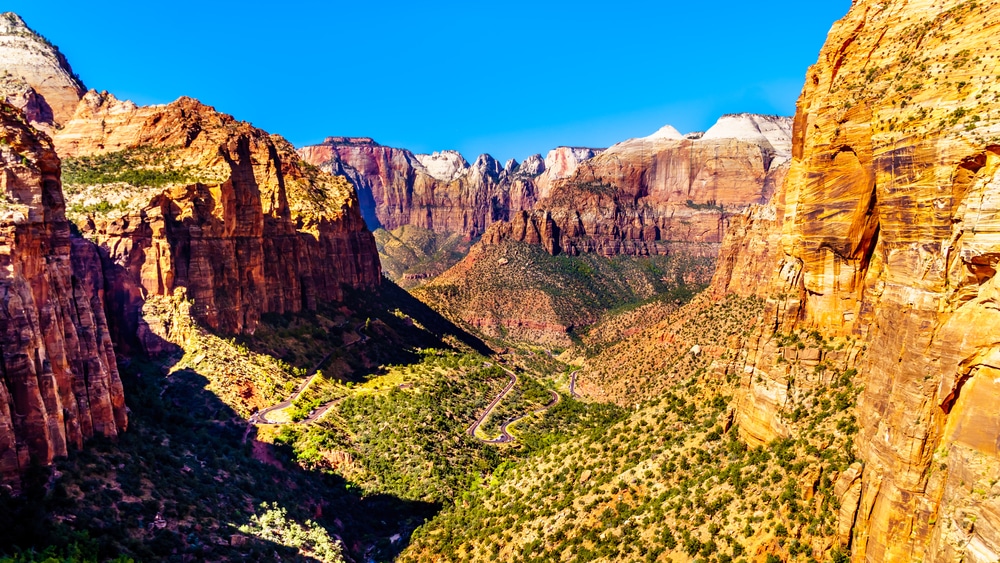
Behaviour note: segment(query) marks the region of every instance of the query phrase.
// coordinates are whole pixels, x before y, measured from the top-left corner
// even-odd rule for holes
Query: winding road
[[[286,400],[266,408],[252,415],[249,420],[250,424],[281,424],[267,419],[267,415],[271,413],[291,406],[302,394],[319,374],[319,370],[337,350],[332,350],[321,359],[310,372],[306,380],[299,386],[294,394]],[[310,423],[315,421],[328,411],[338,400],[333,400],[319,407],[312,412],[309,417],[299,422],[302,424]],[[357,344],[367,341],[367,336],[362,335],[359,339],[342,346],[342,348],[347,348]]]
[[[487,417],[500,402],[513,388],[517,382],[517,377],[515,373],[501,366],[501,367],[510,377],[510,381],[491,403],[487,407],[483,413],[470,427],[466,432],[475,439],[476,437],[476,432]]]
[[[577,398],[579,395],[575,392],[575,388],[578,370],[574,370],[570,375],[569,391],[572,398]]]
[[[486,419],[517,383],[517,377],[515,373],[501,366],[501,368],[512,378],[507,385],[488,406],[483,413],[473,424],[467,431],[470,436],[484,443],[491,444],[498,444],[509,443],[515,439],[508,431],[508,427],[532,415],[543,412],[555,405],[559,401],[560,397],[558,393],[550,390],[552,400],[542,408],[534,410],[506,421],[501,427],[499,436],[491,440],[486,440],[476,436],[476,432]]]

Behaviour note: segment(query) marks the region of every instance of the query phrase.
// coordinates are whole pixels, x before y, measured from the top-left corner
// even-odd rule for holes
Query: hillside
[[[405,225],[392,231],[380,229],[373,232],[383,271],[387,277],[397,282],[401,287],[412,288],[435,278],[467,255],[473,242],[458,234],[441,234],[414,226]]]
[[[578,257],[550,255],[539,246],[511,241],[495,245],[477,244],[462,261],[429,283],[415,290],[414,295],[450,318],[500,343],[509,342],[541,346],[565,348],[573,342],[575,331],[595,322],[605,311],[647,300],[686,300],[710,280],[712,259],[703,255],[709,251],[693,244],[688,252],[672,256],[628,257],[622,256],[611,258],[589,255]]]

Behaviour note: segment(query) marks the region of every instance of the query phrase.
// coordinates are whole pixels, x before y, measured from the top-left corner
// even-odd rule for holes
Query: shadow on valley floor
[[[464,347],[484,356],[493,355],[490,347],[481,340],[465,331],[388,279],[383,277],[381,287],[371,290],[348,290],[344,304],[322,304],[317,311],[292,314],[266,314],[253,336],[241,337],[237,340],[251,351],[280,359],[297,368],[308,371],[319,366],[327,374],[344,381],[362,382],[373,376],[383,374],[385,366],[414,364],[423,361],[418,349],[455,349]],[[340,369],[333,369],[339,360]]]
[[[320,560],[299,555],[296,549],[240,531],[238,527],[252,523],[251,515],[264,513],[263,504],[288,511],[284,517],[308,528],[302,533],[295,533],[295,525],[284,524],[285,537],[313,545],[313,553],[322,548],[324,536],[342,539],[345,553],[352,561],[391,560],[404,548],[414,528],[441,509],[437,504],[402,500],[388,495],[362,496],[357,488],[336,475],[303,470],[275,448],[244,437],[248,430],[247,422],[206,388],[208,379],[187,368],[166,376],[169,366],[153,361],[135,361],[121,365],[131,426],[118,440],[95,439],[53,468],[33,470],[21,498],[0,497],[0,552],[54,546],[64,553],[77,552],[92,560],[106,560],[123,554],[141,561],[179,561],[230,560],[269,561]],[[309,533],[307,521],[316,522]]]

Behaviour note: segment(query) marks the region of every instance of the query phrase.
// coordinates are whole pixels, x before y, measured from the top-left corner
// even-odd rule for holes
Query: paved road
[[[271,413],[288,407],[292,405],[319,374],[319,370],[337,350],[332,350],[318,362],[309,374],[306,380],[299,386],[294,394],[286,400],[266,408],[251,416],[249,420],[250,424],[278,424],[267,419],[267,415]],[[313,422],[327,412],[338,400],[334,400],[314,410],[312,414],[300,423],[308,423]],[[362,335],[359,339],[343,346],[343,348],[347,348],[359,343],[367,342],[367,336]]]
[[[570,375],[570,381],[569,388],[570,394],[572,398],[578,398],[578,394],[575,392],[575,388],[578,370],[574,370]]]
[[[527,417],[537,413],[543,412],[556,404],[559,400],[559,395],[554,391],[550,391],[552,397],[552,401],[543,407],[506,421],[501,427],[500,434],[497,438],[490,440],[481,439],[476,436],[476,431],[495,408],[512,389],[517,382],[517,378],[515,373],[505,368],[501,368],[510,375],[511,379],[507,385],[489,405],[483,413],[473,424],[468,431],[469,435],[484,443],[491,444],[497,444],[508,443],[514,440],[513,436],[508,433],[508,427]]]
[[[514,440],[513,436],[509,434],[508,429],[510,426],[526,418],[535,414],[544,412],[556,404],[559,400],[559,395],[554,391],[550,391],[552,398],[550,402],[541,408],[527,413],[518,417],[513,418],[504,423],[501,427],[501,432],[499,437],[493,440],[485,441],[487,443],[508,443]]]
[[[510,376],[510,381],[491,403],[487,407],[483,413],[470,427],[466,432],[471,436],[475,438],[476,431],[488,416],[499,403],[513,388],[516,385],[517,377],[515,373],[505,368],[501,368]],[[489,367],[493,364],[485,363],[486,367]]]

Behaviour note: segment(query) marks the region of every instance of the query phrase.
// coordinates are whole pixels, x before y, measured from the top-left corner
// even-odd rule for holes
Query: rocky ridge
[[[721,243],[729,214],[742,212],[748,205],[765,202],[783,179],[790,154],[791,119],[745,114],[724,117],[704,135],[683,136],[668,126],[647,137],[627,140],[582,163],[567,177],[556,180],[532,210],[512,214],[510,221],[493,226],[482,238],[487,245],[508,239],[540,244],[553,254],[597,253],[610,256],[621,254],[633,255],[668,254],[673,243]]]
[[[19,109],[0,102],[0,197],[0,343],[3,380],[0,386],[0,482],[17,489],[20,474],[32,463],[45,464],[75,448],[81,448],[84,439],[99,435],[113,437],[126,429],[128,423],[122,387],[104,308],[104,283],[100,259],[95,245],[70,235],[70,227],[65,217],[58,158],[49,140],[25,122]]]
[[[57,48],[29,28],[17,14],[7,12],[0,15],[0,59],[5,73],[0,79],[0,94],[7,102],[24,111],[32,124],[47,132],[64,123],[71,117],[80,99],[86,90],[80,80],[72,71],[67,61]]]
[[[458,234],[470,239],[479,238],[492,223],[507,220],[513,213],[531,209],[551,180],[572,173],[582,160],[598,153],[598,149],[559,148],[551,151],[546,159],[534,154],[521,163],[511,160],[503,165],[488,154],[480,155],[471,166],[456,151],[446,151],[429,155],[418,155],[407,150],[381,146],[370,138],[328,137],[323,144],[298,149],[303,159],[327,172],[348,177],[357,190],[366,222],[372,229],[381,228],[391,231],[408,225],[444,234]]]
[[[164,106],[140,107],[91,90],[55,139],[56,148],[67,160],[67,192],[85,236],[97,242],[108,255],[108,277],[114,281],[113,305],[126,324],[118,329],[123,336],[137,331],[145,351],[157,351],[157,337],[169,337],[169,326],[159,326],[141,314],[144,303],[154,298],[171,298],[178,291],[193,302],[190,311],[205,327],[225,333],[252,333],[263,313],[283,313],[314,309],[318,301],[341,301],[344,287],[370,287],[379,284],[380,273],[374,241],[361,218],[358,202],[345,178],[331,176],[303,163],[289,143],[186,97]],[[122,163],[132,172],[122,176]]]

